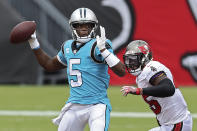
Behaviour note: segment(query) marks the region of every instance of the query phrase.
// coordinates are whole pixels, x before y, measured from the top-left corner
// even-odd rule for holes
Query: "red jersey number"
[[[148,96],[143,95],[144,100],[148,103],[151,109],[156,115],[160,113],[161,111],[161,107],[157,100],[152,100],[148,101],[147,98]]]

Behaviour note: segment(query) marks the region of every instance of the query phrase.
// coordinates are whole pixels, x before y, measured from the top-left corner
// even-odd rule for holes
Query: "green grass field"
[[[28,86],[26,85],[18,86],[0,85],[0,111],[6,110],[13,111],[59,111],[64,104],[67,98],[68,98],[69,90],[66,86],[60,86],[56,85],[52,86]],[[0,115],[0,131],[57,131],[57,126],[53,125],[51,119],[56,116],[32,116]],[[110,87],[108,91],[108,96],[110,97],[113,110],[111,112],[151,112],[149,109],[147,104],[142,100],[140,96],[136,96],[130,95],[126,97],[121,96],[120,87]],[[155,118],[143,118],[115,117],[111,117],[111,119],[109,131],[147,131],[152,128],[157,126]],[[196,97],[197,91],[197,87],[192,88],[180,88],[188,105],[188,107],[192,114],[197,113],[197,108],[196,104],[197,96]],[[196,122],[197,124],[197,118],[193,118],[193,131],[197,131]],[[85,131],[89,130],[87,126]]]

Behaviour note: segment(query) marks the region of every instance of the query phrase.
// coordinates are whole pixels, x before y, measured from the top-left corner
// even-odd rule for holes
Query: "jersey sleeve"
[[[67,66],[67,62],[64,54],[64,47],[65,43],[63,43],[60,50],[57,55],[57,58],[60,63],[61,63],[65,66]]]
[[[153,63],[147,67],[146,72],[147,70],[146,77],[147,81],[151,82],[149,81],[151,81],[152,78],[152,80],[158,76],[162,73],[165,73],[163,67],[158,63]]]
[[[114,53],[112,47],[112,42],[108,39],[107,38],[106,45],[106,49],[107,49],[112,53]]]

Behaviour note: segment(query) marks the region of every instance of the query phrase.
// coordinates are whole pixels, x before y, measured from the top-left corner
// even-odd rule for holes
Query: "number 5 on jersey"
[[[70,59],[69,66],[69,75],[72,76],[76,76],[77,80],[70,79],[71,88],[72,87],[78,87],[82,85],[82,77],[80,76],[82,76],[80,71],[75,69],[73,69],[74,64],[75,65],[79,65],[80,63],[80,59]]]

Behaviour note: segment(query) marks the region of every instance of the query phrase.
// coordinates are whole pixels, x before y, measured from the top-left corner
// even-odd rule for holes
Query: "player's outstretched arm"
[[[104,58],[107,63],[114,73],[118,75],[119,76],[124,76],[125,74],[125,67],[123,63],[112,53],[108,50],[107,50],[105,46],[106,40],[105,31],[104,27],[100,26],[101,36],[98,36],[96,37],[97,41],[97,45],[99,49],[101,52],[101,54]]]
[[[145,95],[157,97],[167,97],[172,96],[175,92],[175,88],[171,80],[167,78],[164,78],[160,80],[159,79],[158,83],[151,87],[143,88],[137,88],[133,86],[123,86],[121,90],[121,91],[123,94],[123,96],[127,96],[127,94],[141,95]]]
[[[52,58],[45,53],[40,47],[40,45],[36,37],[36,33],[35,31],[33,35],[32,33],[31,39],[28,40],[29,43],[31,48],[33,51],[35,55],[37,60],[39,63],[45,70],[50,71],[54,71],[65,68],[65,66],[61,64],[58,60],[56,56]]]

